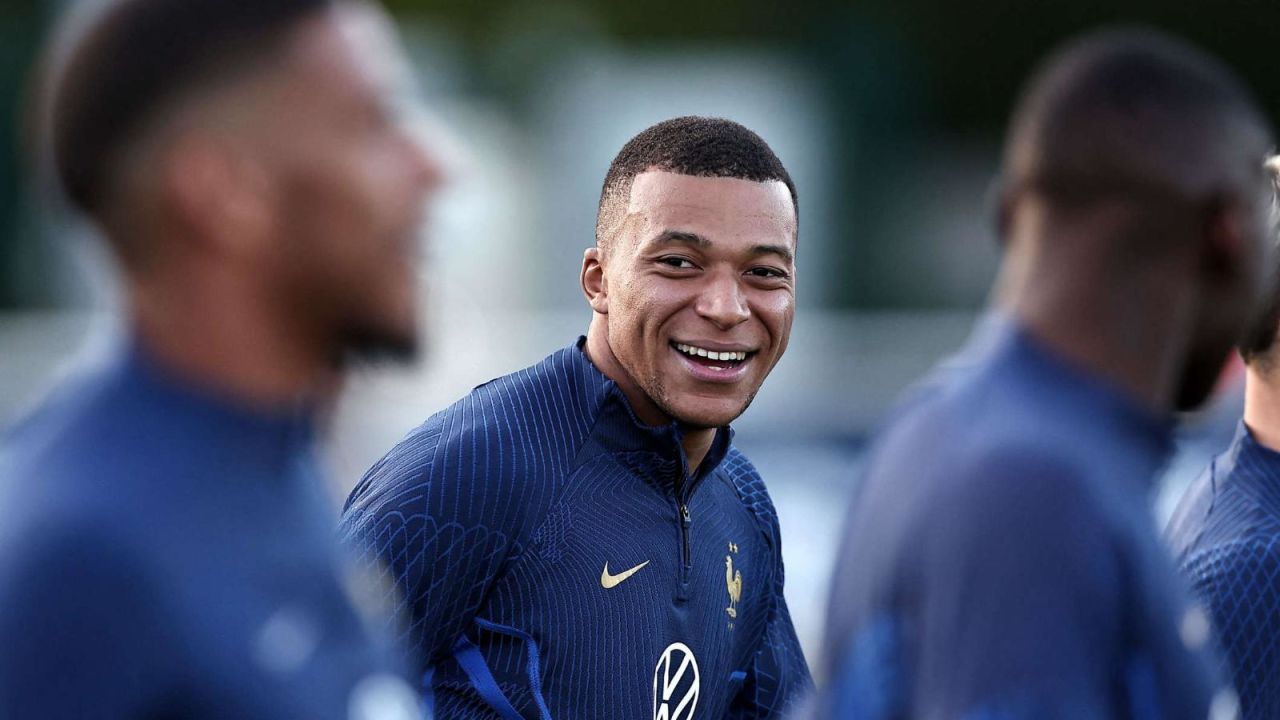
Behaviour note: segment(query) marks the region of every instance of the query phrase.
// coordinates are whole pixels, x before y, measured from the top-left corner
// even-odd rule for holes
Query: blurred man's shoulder
[[[129,423],[129,419],[112,397],[112,387],[95,371],[68,379],[56,387],[0,436],[0,488],[10,488],[14,485],[39,485],[50,491],[59,489],[60,483],[116,471],[119,462],[104,464],[104,460],[129,461],[132,454],[120,451],[119,439],[112,436]],[[120,455],[109,459],[103,455]]]
[[[125,517],[108,507],[102,494],[91,492],[90,483],[71,483],[65,475],[37,473],[34,477],[16,478],[6,476],[0,490],[0,578],[0,595],[7,588],[14,590],[14,583],[46,583],[69,590],[86,568],[137,577],[142,567],[151,565],[145,539],[145,528],[140,528],[135,518]]]
[[[894,499],[893,504],[914,505],[918,514],[926,520],[935,514],[970,513],[981,515],[1038,508],[1050,511],[1055,507],[1097,512],[1099,501],[1084,484],[1083,469],[1069,447],[1054,441],[1057,435],[1047,431],[1050,420],[1039,421],[1021,412],[1016,404],[994,396],[975,403],[975,388],[953,387],[938,390],[938,396],[920,401],[885,428],[876,441],[869,460],[866,481],[883,487],[878,494],[908,493],[916,500]]]

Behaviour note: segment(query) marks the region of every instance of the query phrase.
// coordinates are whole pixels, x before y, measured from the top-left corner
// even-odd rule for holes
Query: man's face
[[[755,182],[738,179],[699,177],[650,170],[634,178],[625,219],[610,244],[602,262],[608,294],[608,338],[611,351],[634,382],[666,415],[694,427],[716,427],[728,424],[745,410],[787,346],[795,309],[796,214],[787,187],[781,182]]]
[[[282,240],[276,269],[283,301],[301,322],[314,323],[315,331],[332,351],[351,350],[411,352],[416,342],[416,250],[427,200],[439,183],[439,170],[401,121],[409,73],[390,21],[370,4],[345,3],[303,24],[287,56],[277,91],[272,96],[263,149],[265,169],[273,176],[277,233]]]
[[[1231,350],[1237,346],[1262,307],[1263,299],[1275,293],[1274,280],[1269,270],[1276,267],[1272,240],[1275,230],[1270,214],[1270,190],[1260,181],[1257,197],[1246,197],[1227,211],[1226,229],[1235,235],[1236,252],[1230,253],[1210,275],[1199,324],[1191,350],[1183,371],[1176,405],[1177,409],[1186,411],[1198,408],[1210,397]]]

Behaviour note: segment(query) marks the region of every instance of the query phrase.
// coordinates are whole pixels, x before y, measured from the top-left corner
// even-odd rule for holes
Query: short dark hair
[[[1247,363],[1261,362],[1271,364],[1271,352],[1275,345],[1277,331],[1280,326],[1280,231],[1280,177],[1280,156],[1274,156],[1267,161],[1266,166],[1273,182],[1273,197],[1271,219],[1271,236],[1273,256],[1269,289],[1270,295],[1264,299],[1250,323],[1238,346],[1241,357]]]
[[[1215,193],[1252,192],[1263,185],[1262,162],[1272,145],[1270,125],[1251,91],[1224,63],[1179,39],[1145,28],[1117,28],[1093,32],[1055,52],[1030,82],[1014,113],[1005,153],[1003,181],[1008,189],[1036,192],[1050,204],[1076,204],[1106,197],[1149,209],[1152,218],[1169,214],[1168,200],[1200,201]]]
[[[610,165],[603,184],[599,205],[596,229],[597,246],[605,247],[609,239],[606,235],[620,219],[618,215],[630,194],[630,188],[637,175],[654,170],[694,176],[736,178],[758,182],[781,181],[787,186],[798,219],[798,201],[795,185],[780,159],[760,136],[737,122],[721,118],[685,116],[660,122],[642,131],[626,143]]]
[[[66,54],[49,68],[46,108],[52,164],[63,191],[74,206],[91,215],[101,216],[113,185],[112,173],[133,142],[143,137],[160,112],[181,96],[253,66],[263,55],[282,46],[286,36],[302,20],[334,4],[329,0],[109,0],[76,36],[63,39],[70,47],[52,49]]]

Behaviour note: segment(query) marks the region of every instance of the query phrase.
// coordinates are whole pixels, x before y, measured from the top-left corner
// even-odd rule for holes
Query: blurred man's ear
[[[602,314],[608,314],[608,293],[607,280],[601,260],[602,255],[599,247],[591,247],[584,252],[583,263],[580,275],[580,283],[585,297],[595,313]]]
[[[1219,194],[1210,198],[1204,205],[1202,226],[1200,235],[1201,245],[1202,268],[1207,280],[1233,282],[1242,276],[1256,271],[1252,264],[1262,259],[1255,257],[1254,245],[1259,245],[1258,230],[1253,211],[1237,198]]]
[[[257,253],[270,233],[275,219],[270,211],[273,188],[268,175],[259,162],[225,139],[193,130],[177,138],[163,151],[160,193],[169,203],[179,222],[187,226],[196,242],[207,244],[215,252],[250,256]]]

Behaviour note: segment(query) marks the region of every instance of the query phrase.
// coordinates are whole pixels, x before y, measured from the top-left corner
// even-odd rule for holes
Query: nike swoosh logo
[[[649,563],[649,560],[642,563],[620,573],[615,575],[609,573],[608,563],[606,562],[601,577],[601,584],[603,588],[610,589],[618,585],[629,578]]]

